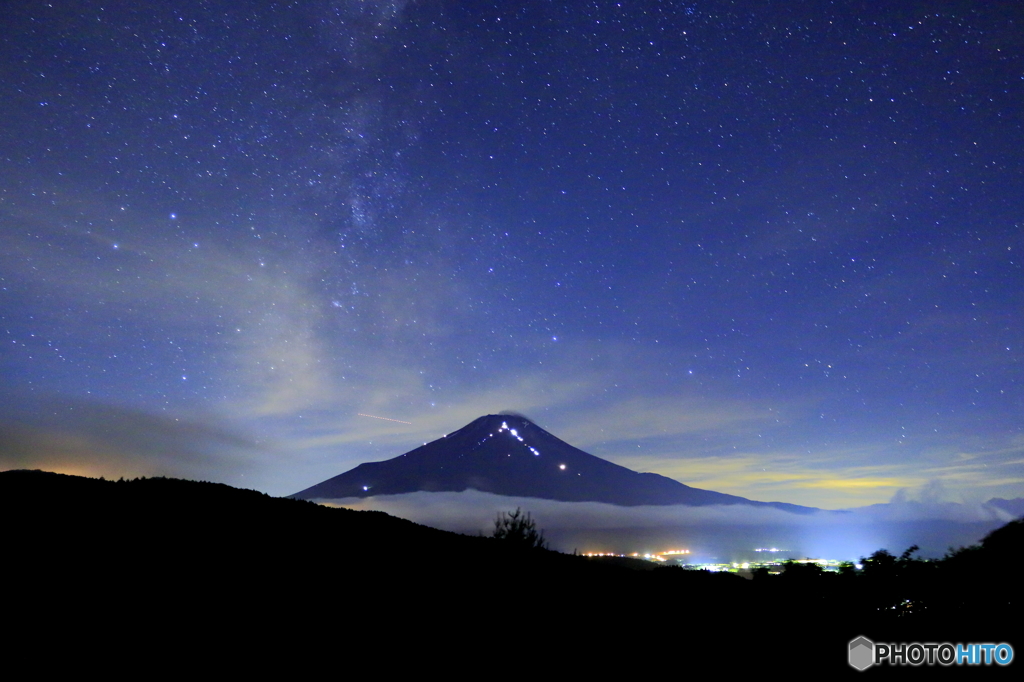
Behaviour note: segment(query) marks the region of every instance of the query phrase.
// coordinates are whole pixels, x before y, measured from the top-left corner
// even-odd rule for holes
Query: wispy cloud
[[[74,401],[61,398],[23,399],[16,403],[6,394],[11,409],[0,423],[0,469],[38,469],[96,477],[166,476],[226,482],[242,487],[250,487],[258,483],[259,459],[269,453],[250,440],[221,426],[195,419],[155,415],[88,401]]]

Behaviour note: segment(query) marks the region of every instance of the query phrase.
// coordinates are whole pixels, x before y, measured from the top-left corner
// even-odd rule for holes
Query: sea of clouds
[[[821,511],[811,514],[796,514],[769,507],[737,504],[704,506],[667,505],[626,507],[594,502],[564,502],[534,498],[510,497],[471,490],[461,492],[419,493],[317,501],[351,509],[381,511],[425,525],[466,534],[490,534],[498,514],[519,508],[530,513],[555,549],[571,552],[607,551],[625,553],[688,549],[694,561],[747,561],[770,556],[754,549],[780,549],[771,555],[782,559],[805,557],[854,560],[883,548],[897,554],[916,544],[923,556],[940,557],[950,549],[977,543],[987,533],[1013,519],[1011,513],[987,503],[971,504],[930,499],[901,490],[890,503],[841,511]]]

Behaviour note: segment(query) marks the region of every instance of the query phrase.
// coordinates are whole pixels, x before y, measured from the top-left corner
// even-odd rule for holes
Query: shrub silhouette
[[[537,531],[536,524],[529,512],[523,513],[520,507],[513,512],[503,512],[496,517],[492,537],[521,547],[530,548],[547,549],[547,542],[543,537],[543,530]]]

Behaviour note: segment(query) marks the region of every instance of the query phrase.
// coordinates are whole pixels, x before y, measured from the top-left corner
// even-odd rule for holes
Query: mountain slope
[[[488,415],[479,418],[455,432],[388,461],[367,463],[290,496],[299,499],[328,499],[409,493],[418,491],[459,492],[469,489],[509,496],[531,497],[564,501],[593,501],[625,506],[682,504],[695,506],[745,504],[770,506],[798,513],[811,513],[815,509],[791,504],[756,502],[741,497],[689,487],[672,479],[653,473],[639,473],[579,450],[549,433],[524,417],[508,415]]]

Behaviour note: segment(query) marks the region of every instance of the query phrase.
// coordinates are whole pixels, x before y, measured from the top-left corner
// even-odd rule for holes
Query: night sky
[[[571,444],[617,463],[721,492],[835,509],[899,499],[970,501],[1024,496],[1024,9],[1020,2],[665,1],[579,2],[327,1],[11,2],[0,12],[0,468],[40,468],[98,476],[175,475],[289,494],[367,461],[393,457],[491,412],[517,410]]]

